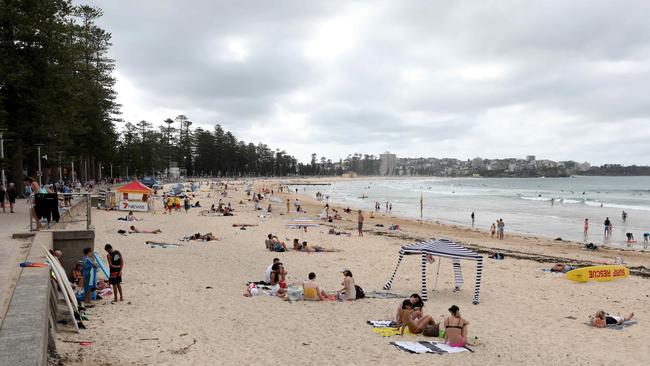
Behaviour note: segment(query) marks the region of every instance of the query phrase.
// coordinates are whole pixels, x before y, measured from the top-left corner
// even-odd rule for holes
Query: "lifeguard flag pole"
[[[420,204],[420,222],[422,225],[423,213],[423,194],[421,191]]]

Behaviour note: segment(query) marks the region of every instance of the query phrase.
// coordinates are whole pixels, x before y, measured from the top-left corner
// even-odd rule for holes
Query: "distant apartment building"
[[[387,151],[380,155],[380,159],[379,174],[381,176],[391,176],[396,174],[397,163],[397,159],[395,154],[391,154],[391,153]]]
[[[534,155],[530,155],[526,156],[526,161],[531,162],[535,161],[536,160],[536,156]]]

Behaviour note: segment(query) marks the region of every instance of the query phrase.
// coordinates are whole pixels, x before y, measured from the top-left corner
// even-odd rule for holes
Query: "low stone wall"
[[[34,366],[47,365],[48,343],[50,331],[50,288],[51,284],[49,267],[22,268],[13,293],[7,312],[0,328],[0,365],[20,366],[25,365]],[[44,262],[47,258],[41,246],[52,249],[53,236],[51,232],[37,232],[33,239],[30,251],[27,257],[27,261],[34,262]]]
[[[95,233],[94,230],[66,230],[64,231],[53,231],[53,250],[60,250],[63,254],[60,261],[70,280],[71,272],[77,262],[83,258],[83,249],[89,247],[94,250]]]

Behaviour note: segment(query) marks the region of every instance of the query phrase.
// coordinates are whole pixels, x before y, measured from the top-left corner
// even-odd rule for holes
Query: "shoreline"
[[[531,237],[537,239],[571,243],[582,246],[588,243],[594,243],[600,248],[606,248],[614,250],[633,251],[641,253],[650,253],[650,249],[643,248],[642,240],[634,243],[633,247],[628,247],[626,242],[622,239],[604,241],[602,237],[597,234],[599,226],[592,221],[592,232],[595,231],[588,240],[576,239],[564,239],[562,235],[540,233],[521,231],[507,231],[510,235],[522,237]],[[332,179],[316,177],[317,178],[294,179],[289,183],[279,180],[284,184],[299,186],[307,186],[314,185],[313,180],[327,180],[329,184],[336,182],[342,182],[370,180],[402,180],[419,179],[419,177],[369,177],[357,177],[353,178],[335,177]],[[487,227],[483,228],[473,227],[468,223],[464,223],[453,219],[435,218],[424,219],[425,221],[451,227],[459,227],[464,229],[479,230],[485,232],[488,236],[490,232]],[[329,199],[332,205],[342,206],[347,205],[356,209],[360,209],[369,210],[367,208],[360,207],[353,202],[343,202],[333,199]],[[407,220],[420,221],[415,215],[401,214],[390,214],[394,217],[398,217]],[[298,194],[315,200],[311,194],[300,190]],[[453,177],[442,177],[442,179],[456,179]],[[385,213],[383,206],[379,213]]]
[[[391,214],[387,214],[383,211],[375,212],[375,219],[370,219],[367,214],[372,211],[364,211],[368,231],[391,236],[420,240],[444,237],[483,251],[509,251],[513,254],[525,254],[535,256],[543,255],[539,250],[543,248],[545,252],[550,249],[552,253],[549,257],[565,260],[572,263],[590,263],[594,265],[599,264],[599,257],[604,257],[613,262],[619,257],[623,258],[625,262],[637,267],[642,266],[636,273],[650,278],[650,251],[603,245],[598,245],[598,251],[591,251],[583,250],[584,243],[568,240],[560,241],[539,235],[507,232],[504,240],[491,238],[488,230],[437,221],[422,220],[422,223],[417,219],[411,217]],[[318,215],[327,202],[317,200],[309,194],[302,193],[299,189],[298,194],[292,193],[300,197],[303,208],[309,207],[309,214]],[[346,223],[346,230],[356,230],[356,211],[360,208],[349,205],[353,211],[352,215],[341,212],[344,208],[342,204],[331,202],[330,207],[339,210],[343,220],[337,222]],[[370,230],[370,220],[375,224],[383,224],[385,229],[395,223],[400,225],[401,230],[392,233],[386,230]],[[445,235],[426,235],[425,230],[442,233]],[[487,242],[489,245],[479,245],[475,242]],[[285,198],[292,194],[282,193]],[[297,182],[293,185],[302,185]]]

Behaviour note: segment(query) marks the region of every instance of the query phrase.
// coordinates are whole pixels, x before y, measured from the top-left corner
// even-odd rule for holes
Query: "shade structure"
[[[431,240],[409,244],[401,247],[397,264],[395,269],[390,279],[383,288],[389,290],[395,277],[400,264],[405,255],[421,255],[422,285],[421,296],[424,301],[428,301],[428,295],[426,287],[426,259],[428,255],[450,258],[452,261],[456,286],[459,287],[463,283],[461,269],[460,260],[473,260],[477,262],[476,276],[473,303],[478,305],[479,301],[481,279],[482,275],[483,257],[477,253],[455,242],[445,239],[431,239]]]
[[[149,194],[153,192],[153,190],[136,180],[133,181],[121,187],[117,188],[117,192],[124,193],[140,193]]]
[[[288,228],[298,228],[298,229],[310,227],[317,227],[321,224],[317,221],[305,218],[297,218],[289,221],[285,226]]]

